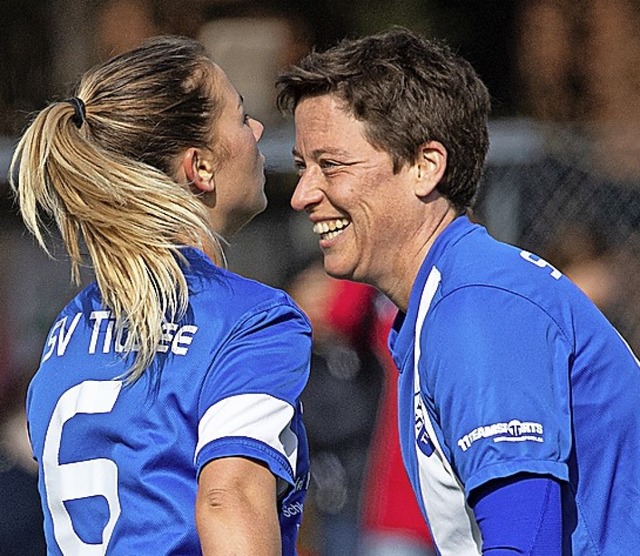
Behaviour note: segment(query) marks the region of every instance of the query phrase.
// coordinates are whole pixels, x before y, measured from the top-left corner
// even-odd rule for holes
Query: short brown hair
[[[438,189],[461,213],[471,206],[480,180],[488,148],[487,126],[490,109],[489,93],[470,63],[456,54],[443,42],[430,40],[405,29],[396,28],[387,32],[359,39],[348,39],[323,52],[312,52],[296,65],[280,75],[277,82],[278,92],[277,103],[281,112],[292,113],[303,98],[328,94],[337,96],[353,116],[364,122],[366,136],[371,144],[385,150],[391,155],[396,173],[404,164],[414,162],[420,145],[432,140],[441,142],[449,152],[447,169]]]

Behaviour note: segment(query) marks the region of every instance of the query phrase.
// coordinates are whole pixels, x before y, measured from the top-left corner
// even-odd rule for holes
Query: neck
[[[437,238],[444,230],[458,215],[457,211],[446,201],[446,206],[441,208],[430,218],[426,219],[424,224],[408,242],[407,249],[398,254],[396,261],[389,275],[390,279],[387,284],[382,283],[376,285],[401,311],[407,312],[410,294],[421,266]]]

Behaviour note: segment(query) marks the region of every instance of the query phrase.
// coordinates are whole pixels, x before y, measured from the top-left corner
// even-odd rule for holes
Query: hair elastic
[[[85,104],[83,100],[75,96],[65,101],[72,105],[74,109],[74,115],[72,121],[77,128],[80,129],[86,120],[86,108]]]

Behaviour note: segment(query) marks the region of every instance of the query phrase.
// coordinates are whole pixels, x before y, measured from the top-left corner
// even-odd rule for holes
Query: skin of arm
[[[195,511],[197,528],[204,556],[217,555],[229,556],[250,554],[254,556],[281,556],[281,536],[277,512],[276,478],[264,464],[250,459],[238,457],[229,457],[211,461],[203,469],[200,475]]]

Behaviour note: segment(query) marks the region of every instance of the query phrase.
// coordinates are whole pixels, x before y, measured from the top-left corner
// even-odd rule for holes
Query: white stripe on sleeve
[[[226,437],[248,437],[262,442],[272,447],[286,458],[291,466],[295,476],[297,455],[298,441],[290,426],[294,413],[294,408],[286,402],[264,393],[234,395],[216,403],[207,410],[199,422],[198,431],[198,440],[194,458],[196,458],[203,446],[215,440]]]

